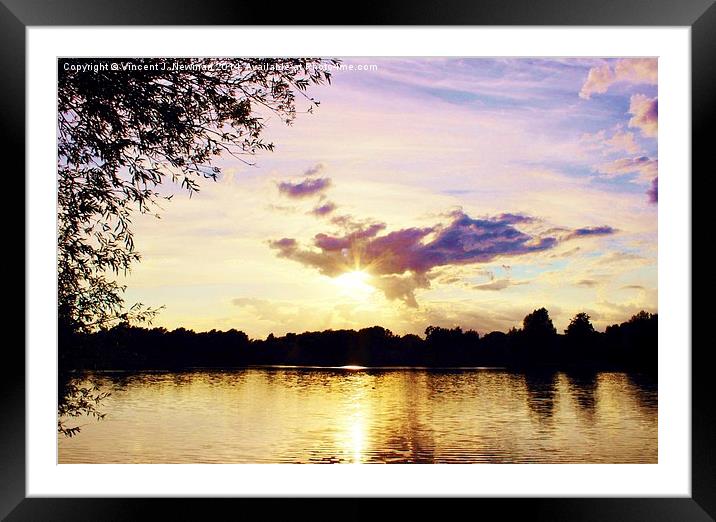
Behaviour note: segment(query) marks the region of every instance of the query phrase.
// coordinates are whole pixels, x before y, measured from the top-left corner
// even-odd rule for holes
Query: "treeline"
[[[328,330],[320,332],[290,333],[278,338],[271,333],[265,340],[251,340],[245,333],[234,329],[227,331],[196,332],[182,328],[171,331],[161,328],[143,328],[121,324],[112,328],[66,340],[60,344],[60,370],[175,370],[202,367],[240,367],[253,365],[372,366],[472,367],[479,366],[517,368],[554,368],[615,369],[655,372],[657,365],[657,343],[658,315],[640,312],[624,323],[608,327],[604,333],[595,331],[586,313],[577,314],[563,334],[558,334],[546,309],[541,308],[526,316],[520,329],[514,328],[507,332],[492,332],[481,337],[476,331],[458,328],[427,327],[424,338],[411,334],[399,336],[384,328],[376,326],[359,330]]]

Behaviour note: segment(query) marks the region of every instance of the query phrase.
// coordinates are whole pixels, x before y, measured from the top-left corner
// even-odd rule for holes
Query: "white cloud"
[[[658,61],[654,58],[628,58],[617,61],[613,68],[607,63],[591,68],[588,74],[587,78],[580,91],[579,96],[584,99],[590,99],[592,94],[604,94],[614,84],[622,82],[634,84],[643,84],[656,85],[658,77]]]
[[[643,156],[629,158],[621,158],[597,167],[597,171],[604,175],[611,177],[633,174],[637,174],[640,181],[646,182],[650,182],[658,175],[658,160]]]
[[[658,98],[650,98],[642,94],[636,94],[631,97],[629,112],[633,116],[629,121],[629,127],[640,129],[643,135],[647,137],[656,137],[658,128]]]
[[[595,133],[585,133],[580,137],[580,141],[586,150],[599,152],[604,155],[622,152],[630,154],[639,154],[643,150],[636,141],[633,133],[618,128],[609,138],[605,129]]]

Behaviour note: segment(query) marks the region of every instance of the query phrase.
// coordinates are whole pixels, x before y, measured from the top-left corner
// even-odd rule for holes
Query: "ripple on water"
[[[657,393],[655,384],[648,379],[620,373],[601,373],[577,377],[562,373],[532,376],[499,370],[421,371],[411,370],[367,371],[357,368],[343,369],[252,368],[232,371],[199,371],[178,373],[94,374],[78,378],[91,381],[112,394],[101,406],[107,415],[104,421],[84,420],[79,436],[58,439],[59,463],[99,462],[195,463],[530,463],[585,462],[632,463],[657,462]]]

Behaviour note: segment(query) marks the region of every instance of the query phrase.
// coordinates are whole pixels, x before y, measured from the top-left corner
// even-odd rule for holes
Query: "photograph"
[[[659,464],[658,379],[658,58],[654,56],[553,57],[387,56],[249,57],[60,57],[56,59],[56,268],[57,328],[57,464]],[[670,185],[664,145],[664,195]]]

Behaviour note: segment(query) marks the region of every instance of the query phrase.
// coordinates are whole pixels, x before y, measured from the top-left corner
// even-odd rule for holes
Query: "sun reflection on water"
[[[100,422],[86,422],[79,437],[58,439],[59,462],[226,463],[365,463],[572,462],[638,463],[657,462],[658,437],[657,386],[647,379],[620,374],[527,376],[503,371],[431,372],[405,370],[379,371],[334,368],[317,370],[276,368],[220,372],[200,372],[178,374],[98,375],[91,377],[112,395],[107,404],[107,418]]]
[[[363,462],[363,450],[365,434],[363,419],[361,413],[359,412],[353,415],[351,433],[351,438],[353,459],[353,463],[359,464]]]

